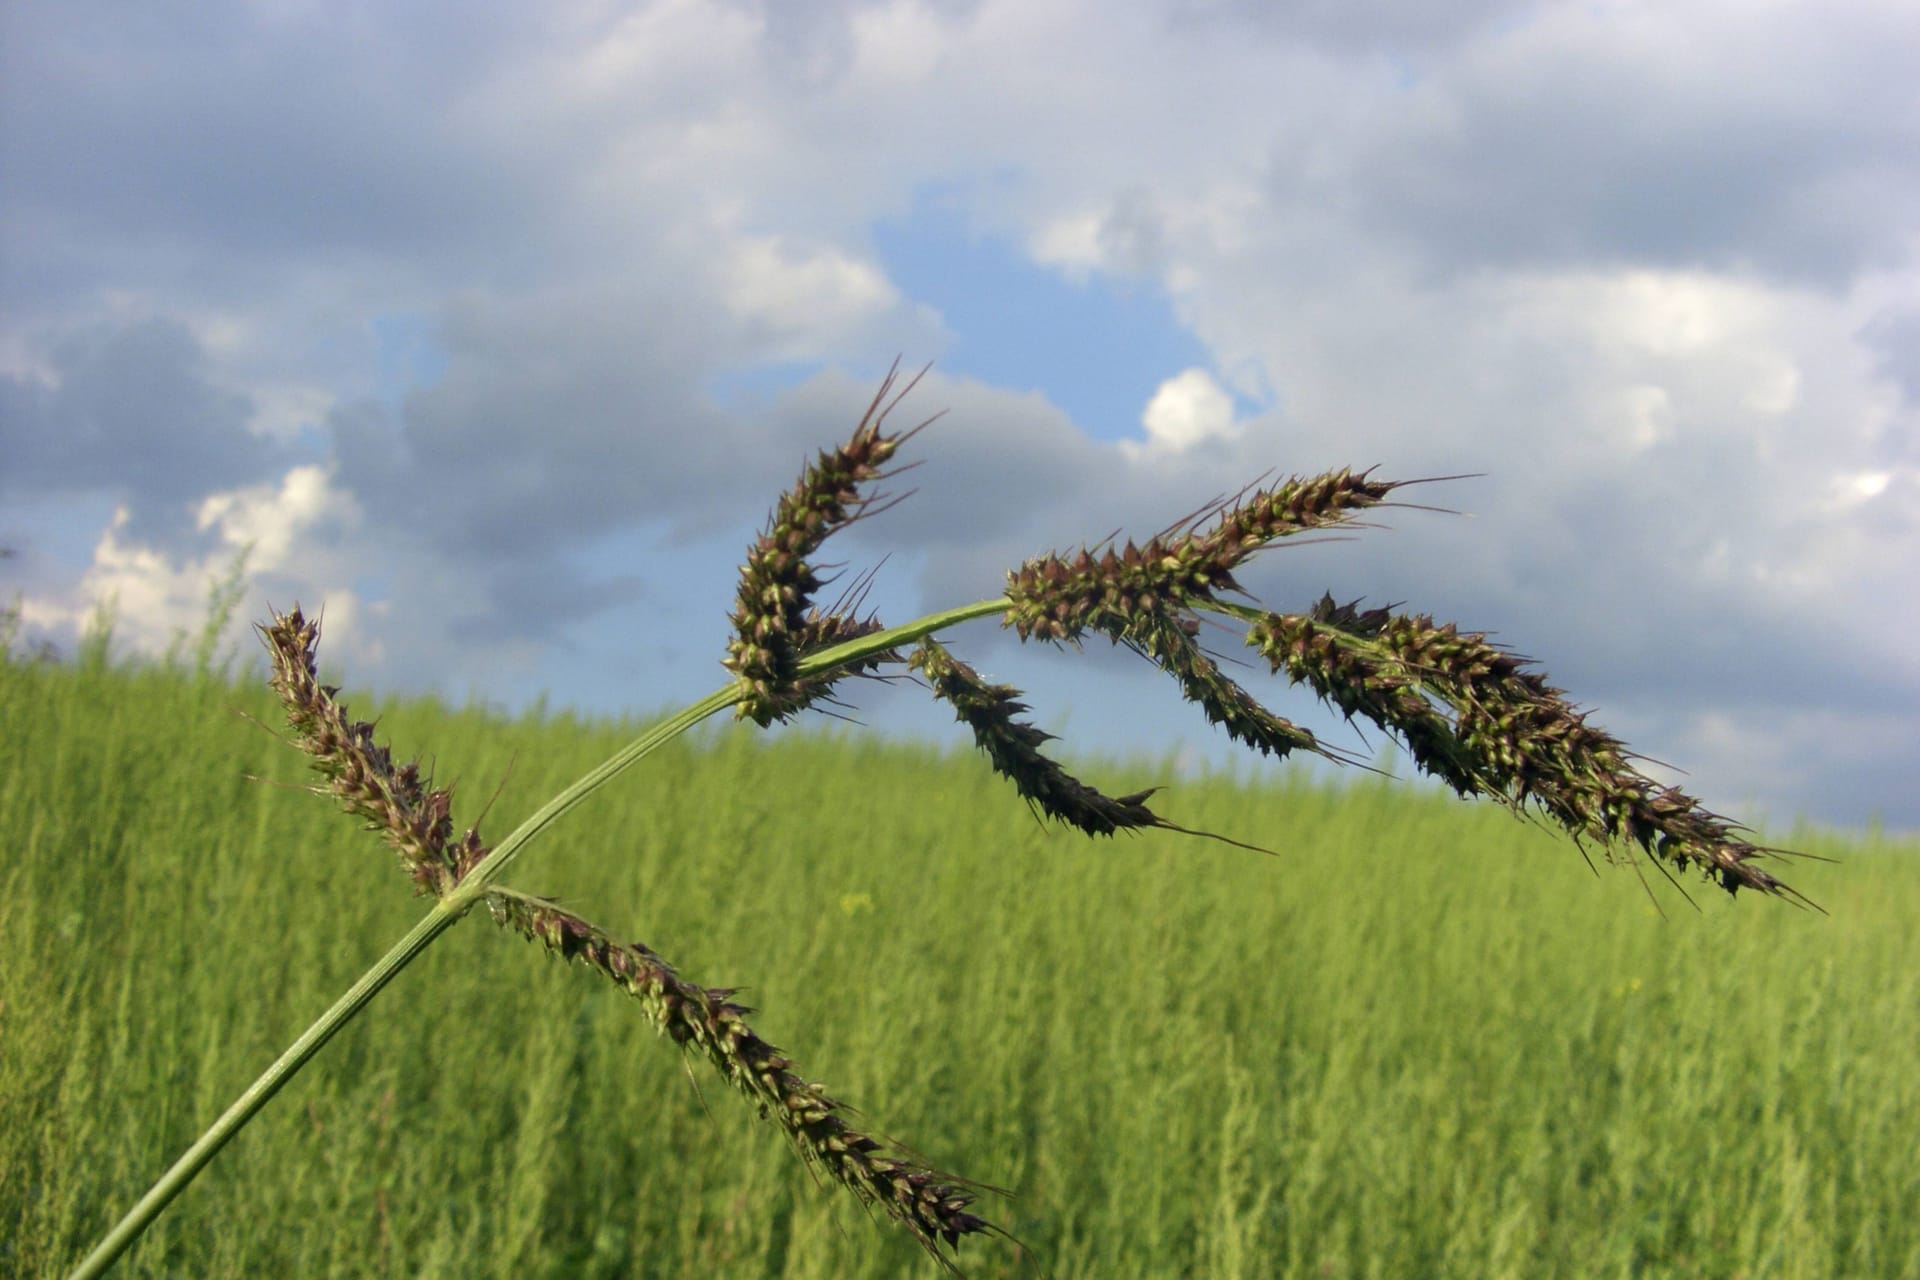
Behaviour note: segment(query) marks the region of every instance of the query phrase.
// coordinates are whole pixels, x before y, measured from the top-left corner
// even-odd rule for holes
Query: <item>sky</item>
[[[358,690],[635,716],[680,706],[720,685],[736,566],[770,505],[813,451],[845,437],[891,363],[930,368],[898,412],[940,419],[910,443],[901,504],[829,544],[887,622],[995,595],[1027,556],[1157,529],[1260,476],[1371,466],[1388,478],[1471,475],[1412,492],[1451,513],[1395,509],[1350,540],[1271,550],[1243,578],[1269,607],[1303,609],[1323,593],[1433,612],[1533,656],[1573,698],[1716,810],[1765,821],[1920,827],[1920,90],[1920,10],[1908,0],[1610,0],[1366,6],[1307,0],[548,1],[539,5],[25,1],[0,5],[0,548],[0,596],[18,599],[23,638],[62,647],[110,600],[119,656],[157,655],[204,618],[208,586],[247,548],[248,588],[230,643],[270,606],[324,609],[323,667]],[[1164,679],[1124,651],[1028,651],[989,621],[953,633],[958,655],[1020,687],[1067,752],[1143,757],[1127,788],[1232,756]],[[950,716],[910,685],[849,687],[868,731],[963,742]],[[1236,672],[1272,705],[1367,755],[1381,748],[1250,666]]]

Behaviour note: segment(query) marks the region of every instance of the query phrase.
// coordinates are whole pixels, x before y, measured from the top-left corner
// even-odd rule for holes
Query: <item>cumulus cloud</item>
[[[723,287],[725,301],[737,323],[764,341],[766,357],[777,360],[815,359],[875,317],[886,315],[899,301],[891,285],[873,265],[827,246],[802,246],[777,237],[755,237],[736,245]]]
[[[1899,5],[1860,3],[1820,9],[1774,8],[1760,21],[1719,4],[1538,5],[1419,81],[1359,139],[1349,208],[1420,255],[1429,269],[1455,273],[1493,266],[1628,264],[1744,271],[1829,288],[1841,288],[1859,271],[1901,260],[1911,248],[1911,230],[1884,211],[1920,202],[1920,179],[1911,162],[1920,127],[1894,69],[1920,52],[1920,32]]]
[[[187,551],[143,541],[133,529],[128,507],[120,505],[94,545],[90,563],[69,590],[23,596],[22,621],[44,632],[72,636],[102,609],[113,617],[116,643],[146,655],[167,651],[183,635],[196,633],[207,618],[210,586],[224,579],[238,562],[258,581],[314,583],[315,571],[332,559],[330,552],[358,523],[359,512],[351,497],[333,488],[325,468],[307,465],[290,469],[278,482],[213,492],[200,501],[193,515],[199,544]],[[351,589],[336,585],[331,593],[336,627],[351,641],[358,604]]]
[[[1876,790],[1906,789],[1920,737],[1920,665],[1902,638],[1920,626],[1920,367],[1915,364],[1920,132],[1908,89],[1920,35],[1901,6],[1849,1],[1812,8],[1498,0],[1386,12],[1326,3],[730,3],[432,6],[366,19],[327,6],[159,3],[104,29],[70,5],[19,11],[0,45],[0,237],[32,250],[0,256],[0,495],[23,528],[35,599],[71,613],[109,589],[170,626],[199,607],[206,577],[244,540],[282,597],[319,595],[393,680],[537,678],[557,652],[570,670],[623,671],[595,628],[644,608],[708,667],[716,636],[679,625],[676,602],[722,611],[738,544],[808,451],[841,436],[896,351],[911,365],[967,343],[879,265],[872,230],[938,190],[966,226],[1073,280],[1149,285],[1206,350],[1161,371],[1135,442],[1102,442],[1040,391],[933,374],[902,412],[951,411],[916,443],[912,503],[845,541],[860,554],[891,544],[929,606],[995,590],[1005,568],[1035,551],[1158,526],[1263,472],[1377,464],[1392,475],[1487,474],[1417,493],[1476,519],[1393,512],[1382,535],[1276,555],[1250,579],[1284,604],[1333,588],[1457,615],[1527,649],[1719,798],[1760,776],[1782,805],[1857,816]],[[435,372],[399,388],[382,371],[381,319],[397,315],[429,332]],[[1875,746],[1844,770],[1751,748],[1769,725]],[[772,370],[764,393],[721,394]],[[51,546],[88,547],[62,571]]]
[[[68,330],[47,346],[37,362],[43,369],[0,376],[0,496],[43,495],[50,491],[107,493],[126,505],[123,520],[149,533],[180,524],[192,500],[213,489],[254,479],[270,471],[285,455],[249,429],[254,409],[248,396],[219,384],[199,340],[177,318],[154,316],[98,321]]]
[[[1144,445],[1133,441],[1122,442],[1122,450],[1135,459],[1150,454],[1183,452],[1209,440],[1230,437],[1234,430],[1234,407],[1232,398],[1206,370],[1195,368],[1184,371],[1164,381],[1144,409],[1141,421],[1148,437]]]

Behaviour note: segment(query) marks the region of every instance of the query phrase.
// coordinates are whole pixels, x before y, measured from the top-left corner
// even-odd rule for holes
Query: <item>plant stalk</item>
[[[449,908],[463,913],[494,883],[527,843],[574,806],[642,758],[695,725],[740,700],[738,684],[728,684],[653,727],[549,801],[482,859],[444,899]],[[804,678],[869,657],[959,623],[1003,612],[1009,602],[1001,597],[930,614],[899,627],[885,629],[817,652],[799,661],[798,674]]]
[[[925,615],[903,626],[885,629],[814,653],[802,659],[798,665],[798,675],[805,677],[921,639],[947,627],[1005,612],[1012,603],[1008,597],[1001,596]]]
[[[71,1273],[71,1280],[90,1280],[103,1274],[238,1131],[385,986],[442,933],[456,923],[460,914],[440,902],[317,1020],[192,1145]]]
[[[651,727],[596,768],[572,783],[507,836],[282,1054],[174,1164],[69,1275],[71,1280],[91,1280],[105,1273],[218,1152],[314,1055],[430,944],[465,915],[526,845],[564,814],[635,763],[705,719],[741,700],[739,685],[730,683]],[[922,638],[942,628],[1004,611],[1009,601],[1002,597],[930,614],[901,627],[882,630],[812,654],[797,664],[800,676],[814,675]]]
[[[581,801],[641,759],[710,716],[733,704],[740,697],[736,685],[729,684],[643,732],[640,736],[552,798],[497,845],[440,901],[455,914],[462,914],[476,902],[529,842]]]

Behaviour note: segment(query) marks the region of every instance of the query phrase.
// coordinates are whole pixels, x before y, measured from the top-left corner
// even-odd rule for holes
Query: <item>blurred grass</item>
[[[1831,918],[1686,882],[1698,912],[1656,880],[1663,920],[1629,870],[1589,871],[1573,847],[1498,811],[1385,784],[1186,782],[1164,796],[1169,820],[1265,843],[1278,859],[1163,834],[1096,843],[1040,826],[980,760],[850,736],[788,735],[771,743],[731,731],[657,754],[527,852],[512,878],[658,950],[695,981],[746,986],[759,1029],[887,1132],[945,1167],[1017,1193],[985,1208],[1028,1248],[991,1241],[960,1259],[971,1276],[1891,1276],[1920,1274],[1920,1070],[1920,846],[1911,840],[1776,831],[1775,840],[1843,860],[1788,869]],[[265,693],[171,673],[10,663],[0,676],[0,1274],[47,1275],[70,1265],[227,1103],[423,911],[384,846],[318,798],[242,775],[305,783],[301,758],[233,710],[278,724]],[[397,983],[218,1158],[122,1264],[124,1276],[892,1276],[930,1272],[912,1247],[812,1181],[772,1131],[655,1037],[629,1002],[474,915]],[[507,778],[484,827],[496,837],[627,738],[635,726],[499,717],[412,700],[378,709],[398,754],[428,753],[468,821]],[[1148,767],[1095,771],[1122,790],[1157,780]]]

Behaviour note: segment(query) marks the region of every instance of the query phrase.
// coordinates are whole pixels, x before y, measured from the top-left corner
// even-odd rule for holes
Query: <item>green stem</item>
[[[652,727],[608,759],[555,796],[498,844],[441,901],[457,913],[464,913],[502,873],[523,848],[553,822],[632,765],[703,720],[740,700],[737,686],[729,684]]]
[[[424,918],[303,1033],[184,1154],[78,1266],[69,1280],[85,1280],[102,1275],[215,1155],[348,1021],[443,932],[459,920],[520,850],[552,822],[632,764],[739,698],[731,684],[649,729],[615,755],[560,793],[512,832],[455,889],[437,902]]]
[[[86,1280],[102,1275],[215,1155],[338,1031],[407,965],[460,917],[440,902],[289,1047],[174,1164],[73,1271],[70,1280]]]
[[[926,615],[900,627],[885,629],[812,654],[799,662],[798,673],[804,677],[891,649],[960,623],[1002,613],[1011,606],[1011,600],[1002,596]]]
[[[559,817],[642,758],[705,719],[740,700],[739,686],[730,683],[653,727],[549,801],[474,866],[445,900],[449,906],[463,912],[493,884],[528,842]],[[811,654],[798,664],[798,675],[805,677],[869,657],[959,623],[1003,612],[1010,602],[1004,596],[926,615],[900,627],[885,629]]]
[[[550,800],[510,834],[284,1052],[175,1163],[75,1269],[69,1280],[90,1280],[103,1274],[216,1154],[340,1030],[431,943],[464,915],[526,845],[558,818],[629,767],[706,718],[741,700],[738,685],[729,684],[654,726]],[[942,628],[1003,611],[1010,602],[999,597],[924,616],[904,626],[876,632],[811,655],[798,664],[801,676],[813,675],[919,639]]]

